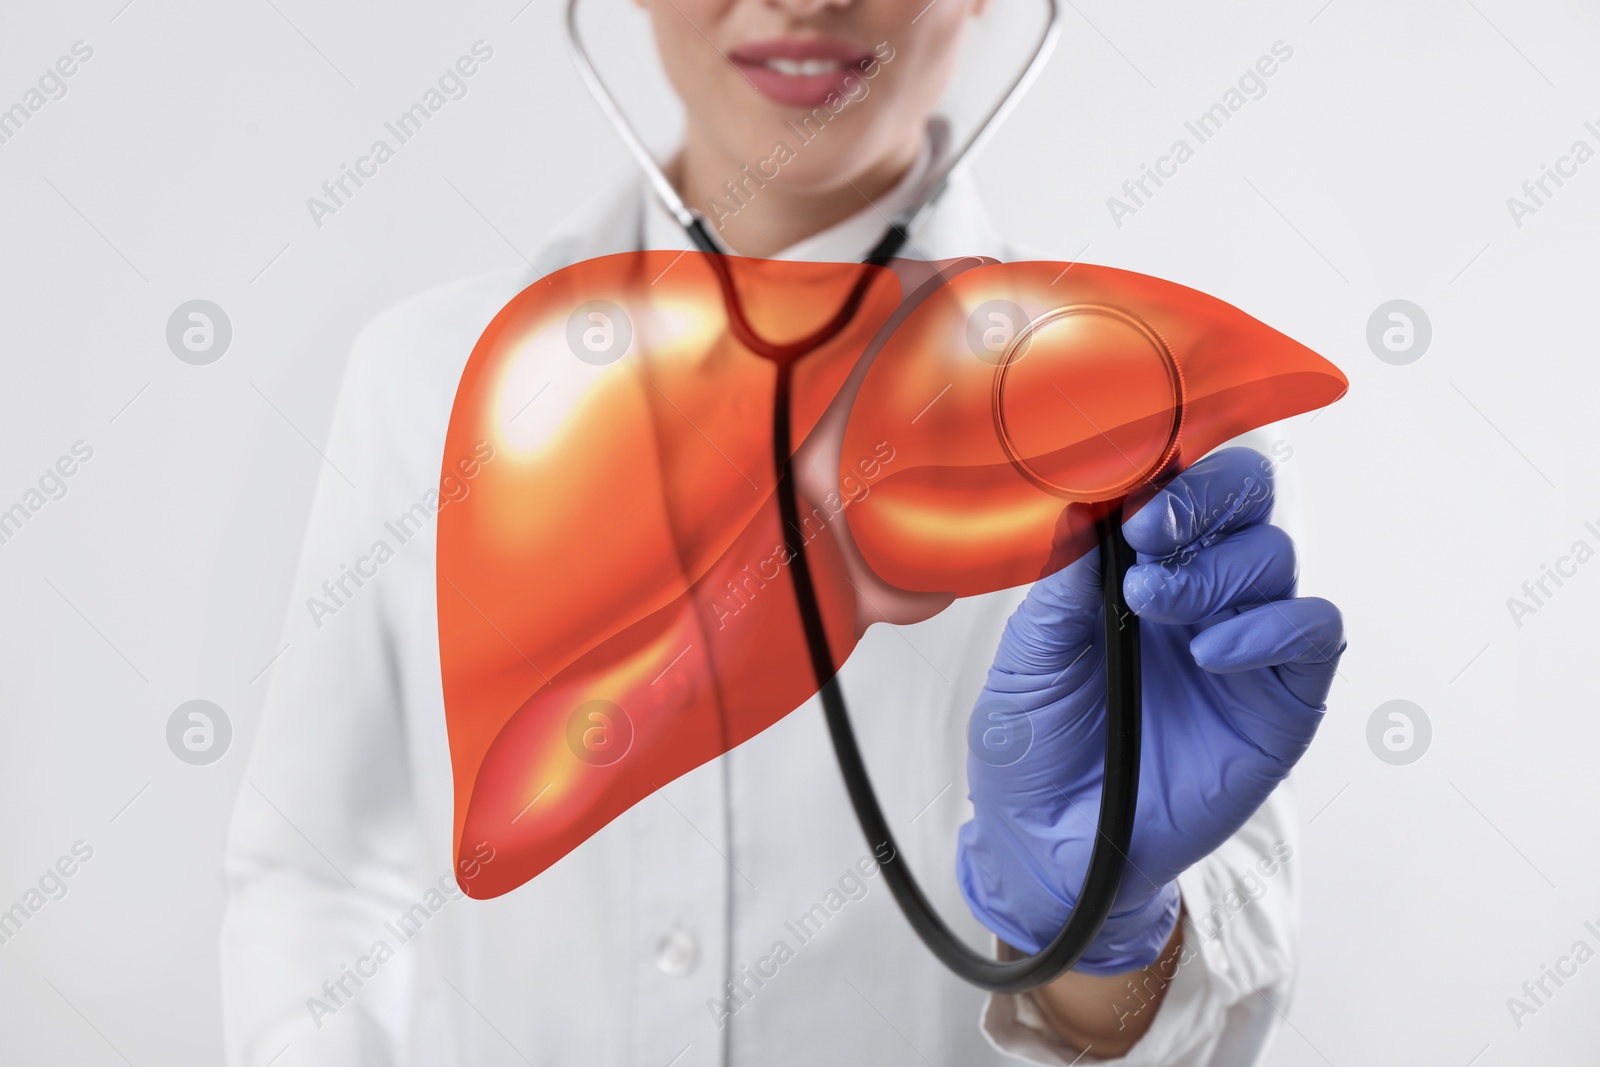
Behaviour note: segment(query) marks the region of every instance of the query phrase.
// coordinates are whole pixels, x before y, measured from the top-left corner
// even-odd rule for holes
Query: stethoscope
[[[576,17],[578,0],[568,0],[565,24],[567,43],[578,72],[659,197],[716,273],[732,333],[750,351],[774,364],[777,372],[773,398],[772,447],[779,506],[800,617],[830,736],[851,803],[866,838],[882,861],[885,882],[916,933],[932,953],[960,978],[992,992],[1022,992],[1054,981],[1072,967],[1091,944],[1109,914],[1124,871],[1133,830],[1139,771],[1141,702],[1139,628],[1122,595],[1123,578],[1136,559],[1121,533],[1121,507],[1112,507],[1096,523],[1102,563],[1108,711],[1103,783],[1097,835],[1076,905],[1061,931],[1039,953],[1010,961],[993,960],[967,946],[936,912],[901,856],[866,769],[837,678],[804,545],[792,461],[790,390],[794,363],[837,336],[853,320],[876,272],[869,265],[888,263],[908,242],[910,233],[938,202],[952,174],[1001,120],[1041,69],[1059,35],[1061,12],[1057,0],[1047,0],[1047,23],[1025,67],[971,136],[934,172],[919,200],[897,214],[865,260],[860,278],[833,318],[803,339],[774,345],[757,334],[744,315],[725,256],[700,217],[683,202],[599,76],[580,40]],[[1055,492],[1010,449],[996,403],[996,428],[1019,471],[1042,489]],[[913,304],[950,277],[948,271],[929,280],[909,299]],[[1010,361],[1009,353],[997,362],[996,398]],[[871,344],[880,345],[902,316],[887,322]],[[1026,331],[1019,331],[1009,351],[1015,352]]]

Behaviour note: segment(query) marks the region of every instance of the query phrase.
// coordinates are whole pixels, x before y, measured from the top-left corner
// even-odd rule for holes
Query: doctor
[[[483,327],[522,288],[568,263],[624,250],[689,246],[676,223],[636,179],[579,211],[539,254],[535,266],[423,293],[379,317],[357,339],[325,452],[332,469],[319,483],[292,600],[285,655],[277,667],[231,827],[221,951],[228,1062],[239,1067],[392,1064],[795,1065],[829,1063],[1230,1065],[1256,1063],[1286,1009],[1295,971],[1296,819],[1283,780],[1312,737],[1344,638],[1331,604],[1294,598],[1294,545],[1267,520],[1286,487],[1272,475],[1285,443],[1269,433],[1199,463],[1124,527],[1143,560],[1127,589],[1146,636],[1146,748],[1135,849],[1113,917],[1080,968],[1032,995],[987,996],[955,979],[925,952],[894,906],[848,806],[815,700],[739,748],[660,789],[524,888],[487,902],[464,899],[451,868],[452,786],[441,693],[435,608],[435,512],[473,491],[470,474],[440,485],[441,451],[458,376]],[[839,674],[881,799],[932,901],[969,940],[1008,954],[1049,939],[1070,909],[1092,835],[1100,685],[1095,556],[1031,587],[965,600],[915,627],[873,627]],[[862,257],[948,149],[944,124],[934,114],[977,0],[642,0],[689,123],[668,176],[728,247],[748,256],[843,261]],[[959,177],[904,254],[1034,259],[990,232],[974,189]],[[1037,728],[1029,774],[968,756],[972,709],[996,694],[1027,703]],[[837,111],[823,102],[861,71]]]

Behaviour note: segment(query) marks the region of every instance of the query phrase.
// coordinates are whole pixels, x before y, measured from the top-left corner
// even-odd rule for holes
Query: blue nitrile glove
[[[1296,558],[1290,537],[1267,522],[1273,503],[1271,464],[1253,449],[1232,448],[1201,459],[1125,521],[1123,529],[1139,560],[1124,582],[1125,595],[1141,626],[1143,703],[1142,752],[1136,821],[1129,859],[1109,920],[1075,970],[1105,976],[1153,964],[1172,933],[1179,907],[1176,876],[1222,844],[1247,821],[1303,754],[1315,734],[1344,643],[1341,613],[1327,600],[1295,597]],[[957,870],[960,887],[975,916],[1006,943],[1032,954],[1055,937],[1070,914],[1088,863],[1099,808],[1106,714],[1099,551],[1036,583],[1008,622],[969,730],[968,782],[976,816],[960,830]]]

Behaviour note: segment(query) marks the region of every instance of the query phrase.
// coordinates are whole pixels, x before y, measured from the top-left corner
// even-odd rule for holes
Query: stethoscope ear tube
[[[567,0],[563,28],[567,49],[581,80],[640,168],[656,197],[702,251],[713,254],[718,250],[696,212],[689,208],[655,159],[599,73],[582,40],[577,15],[580,0]],[[1045,0],[1046,23],[1022,68],[971,133],[945,160],[924,190],[919,202],[896,215],[891,228],[903,231],[899,243],[936,204],[954,173],[981,148],[986,139],[1008,114],[1042,70],[1058,42],[1063,14],[1061,0]],[[879,247],[867,259],[888,259],[893,253]]]

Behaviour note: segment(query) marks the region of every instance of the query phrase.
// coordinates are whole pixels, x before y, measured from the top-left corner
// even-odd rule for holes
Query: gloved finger
[[[1311,708],[1323,707],[1346,643],[1342,615],[1334,604],[1319,598],[1299,598],[1260,605],[1203,631],[1192,640],[1189,648],[1199,666],[1213,673],[1230,674],[1272,667],[1287,690]]]
[[[1160,558],[1171,556],[1187,545],[1268,520],[1274,501],[1272,462],[1260,453],[1245,447],[1234,447],[1206,456],[1175,478],[1123,522],[1124,536],[1137,553]]]
[[[1131,609],[1143,620],[1174,625],[1195,624],[1229,609],[1249,607],[1293,595],[1297,568],[1295,546],[1287,533],[1272,525],[1255,525],[1227,535],[1207,547],[1190,549],[1171,559],[1137,564],[1129,570],[1124,581],[1124,595]]]

